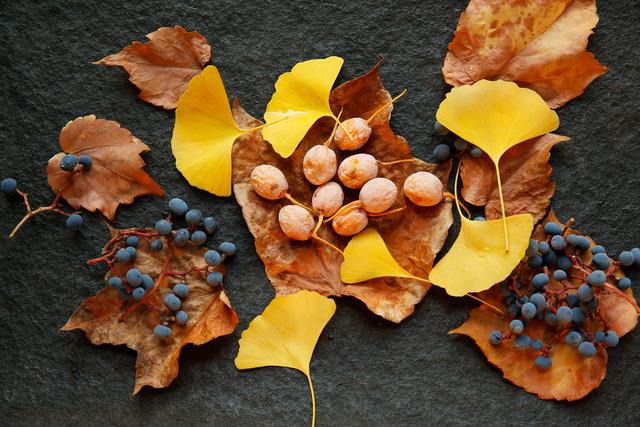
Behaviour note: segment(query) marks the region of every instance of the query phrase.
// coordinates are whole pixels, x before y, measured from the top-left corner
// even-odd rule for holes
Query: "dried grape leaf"
[[[505,340],[499,345],[493,345],[488,338],[491,332],[497,330],[504,334],[509,332],[509,325],[513,317],[509,316],[502,316],[485,304],[471,310],[468,320],[450,333],[463,334],[473,339],[489,361],[501,370],[506,379],[543,399],[567,400],[571,401],[581,399],[600,385],[606,374],[607,351],[603,346],[597,345],[595,357],[584,357],[577,350],[565,344],[561,330],[548,325],[545,321],[535,318],[528,320],[525,332],[531,339],[540,339],[549,346],[548,353],[552,359],[552,365],[547,371],[535,367],[535,359],[538,353],[530,349],[516,349],[513,340]],[[588,330],[613,330],[621,337],[637,326],[638,315],[637,306],[631,289],[621,291],[608,283],[599,294],[599,302],[595,315],[586,319],[584,328]],[[500,284],[478,295],[483,299],[507,313],[505,298],[501,293]],[[543,227],[548,222],[560,223],[552,211],[544,222],[536,227],[532,238],[538,240],[547,239]],[[514,272],[513,280],[529,280],[533,274],[531,268],[523,261]],[[564,293],[562,283],[552,278],[547,288],[547,298]],[[566,282],[570,293],[576,293],[575,288],[585,282],[583,278],[571,274]],[[591,262],[591,249],[575,256],[583,263],[587,265]],[[582,234],[568,227],[563,234]],[[596,244],[590,238],[591,248]]]
[[[139,154],[150,151],[149,147],[116,122],[97,118],[92,115],[78,118],[70,122],[60,132],[60,145],[63,152],[57,154],[48,161],[48,184],[56,194],[62,191],[62,197],[75,209],[83,208],[94,213],[97,209],[110,220],[114,221],[119,204],[130,204],[138,196],[150,194],[164,196],[164,190],[144,170],[145,163]],[[94,162],[89,170],[78,166],[73,174],[60,169],[60,161],[66,154],[89,155]]]
[[[544,0],[533,2],[522,2],[494,0],[472,0],[461,16],[453,39],[450,43],[443,68],[443,74],[446,82],[454,86],[467,85],[483,79],[495,79],[509,80],[538,92],[552,108],[556,108],[581,94],[593,80],[606,72],[607,68],[599,63],[591,52],[586,51],[589,37],[598,21],[595,0]]]
[[[211,58],[211,48],[205,37],[197,32],[189,32],[177,25],[173,28],[162,27],[146,36],[150,41],[145,44],[135,41],[118,53],[110,55],[94,63],[96,64],[123,67],[130,76],[130,81],[140,89],[139,97],[148,103],[168,109],[176,108],[178,99],[185,90],[190,79],[199,74]]]
[[[536,222],[543,218],[550,204],[550,200],[555,191],[555,182],[550,180],[552,168],[549,162],[551,148],[561,142],[568,141],[569,137],[548,133],[544,135],[528,140],[509,149],[502,157],[500,161],[503,195],[505,203],[505,210],[507,215],[514,215],[522,213],[530,213]],[[462,195],[467,202],[477,206],[485,206],[485,215],[487,219],[501,218],[501,212],[497,181],[494,164],[485,153],[478,159],[466,154],[463,158],[461,167]]]
[[[325,296],[352,296],[364,302],[371,311],[393,322],[400,322],[412,313],[415,305],[423,299],[431,285],[417,280],[392,278],[375,279],[356,284],[345,284],[340,281],[341,255],[320,243],[292,241],[285,236],[278,223],[278,212],[284,202],[264,200],[254,192],[250,183],[250,173],[257,165],[270,164],[282,170],[286,174],[291,194],[297,199],[309,204],[314,188],[304,177],[302,169],[303,156],[310,147],[325,141],[332,131],[333,119],[325,118],[319,120],[309,131],[299,146],[290,157],[283,159],[263,140],[258,132],[239,138],[233,149],[233,171],[234,193],[250,230],[255,238],[257,251],[265,265],[266,272],[278,295],[294,293],[302,289],[315,291]],[[436,255],[442,247],[452,222],[451,203],[447,201],[432,208],[422,208],[406,201],[407,209],[401,213],[378,219],[371,219],[369,223],[379,231],[393,256],[403,268],[416,276],[427,277]],[[379,64],[368,73],[344,84],[332,91],[330,102],[334,112],[343,108],[342,119],[353,117],[367,117],[391,99],[379,78]],[[393,107],[389,106],[372,120],[372,137],[362,150],[381,160],[386,161],[411,158],[411,151],[405,139],[394,134],[389,125],[390,113]],[[416,171],[428,171],[435,174],[447,185],[451,164],[434,165],[420,162],[401,164],[380,168],[380,174],[395,182],[399,192],[395,207],[404,205],[402,184],[407,176]],[[319,236],[341,248],[346,246],[348,239],[337,235],[328,225],[319,231]],[[234,111],[236,122],[242,127],[251,127],[261,123],[248,115],[236,104]],[[349,192],[346,197],[353,199],[358,194]],[[338,152],[339,161],[344,156]]]
[[[141,237],[137,249],[137,257],[134,264],[115,264],[115,274],[123,278],[129,268],[134,267],[153,278],[158,288],[149,292],[141,304],[133,300],[123,301],[115,287],[107,286],[92,297],[85,300],[61,329],[67,331],[81,328],[93,344],[125,345],[138,353],[135,384],[133,394],[137,393],[146,385],[158,388],[166,387],[177,377],[180,351],[187,344],[201,345],[218,337],[231,334],[239,321],[222,287],[213,287],[208,284],[204,272],[191,270],[205,265],[203,257],[207,249],[190,242],[182,248],[172,247],[170,260],[167,264],[168,249],[164,251],[152,251],[150,247],[151,238]],[[165,341],[158,340],[153,334],[154,327],[172,314],[162,303],[163,297],[172,291],[167,285],[184,281],[165,273],[190,272],[186,275],[190,295],[183,301],[182,308],[190,316],[185,326],[173,325],[173,338]],[[114,238],[126,235],[127,230],[110,229]],[[143,230],[153,235],[153,229]],[[110,272],[105,279],[112,277]]]

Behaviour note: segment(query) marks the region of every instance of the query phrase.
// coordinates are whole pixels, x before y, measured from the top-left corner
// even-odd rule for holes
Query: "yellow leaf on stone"
[[[247,131],[240,129],[235,122],[231,112],[228,98],[220,74],[215,66],[208,66],[198,75],[191,79],[186,90],[179,99],[176,111],[175,124],[171,144],[177,167],[191,185],[219,196],[229,196],[231,192],[232,150],[235,140]]]
[[[442,102],[436,114],[437,120],[444,126],[459,136],[482,149],[497,164],[501,156],[510,148],[519,143],[555,130],[560,125],[558,116],[535,91],[518,87],[514,82],[481,80],[474,84],[453,88]]]
[[[311,127],[320,118],[326,116],[333,116],[329,103],[329,95],[344,61],[341,57],[332,56],[327,58],[310,60],[298,63],[290,71],[283,74],[279,77],[275,85],[276,90],[267,106],[264,116],[266,122],[269,126],[263,130],[263,138],[269,142],[277,153],[286,158],[290,156]]]
[[[257,316],[243,333],[239,342],[240,349],[235,361],[236,368],[242,370],[270,366],[277,366],[297,369],[304,373],[308,380],[312,398],[313,414],[313,423],[315,423],[315,401],[309,368],[312,355],[320,334],[335,312],[336,306],[334,301],[315,292],[302,290],[294,294],[278,296],[267,306],[261,315]]]
[[[357,283],[376,278],[385,277],[402,277],[423,280],[415,277],[402,268],[393,258],[380,234],[375,229],[369,228],[358,234],[352,238],[344,250],[343,256],[344,260],[341,266],[341,280],[345,283]]]
[[[502,237],[502,220],[474,221],[461,216],[461,229],[458,237],[446,255],[434,266],[429,275],[429,280],[434,284],[444,288],[451,296],[462,296],[468,293],[480,292],[485,290],[508,277],[524,256],[533,230],[533,218],[529,213],[506,217],[506,221],[511,241],[511,248],[508,252],[504,250],[504,245]]]

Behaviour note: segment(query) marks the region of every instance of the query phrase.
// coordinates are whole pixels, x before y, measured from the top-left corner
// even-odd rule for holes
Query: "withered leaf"
[[[211,48],[205,37],[197,32],[189,32],[177,25],[173,28],[163,27],[147,35],[149,42],[145,44],[135,41],[118,53],[110,55],[94,63],[96,64],[123,67],[130,76],[130,81],[140,89],[140,98],[154,105],[169,109],[175,109],[179,98],[185,90],[190,79],[201,72],[205,65],[211,58]]]
[[[530,213],[533,217],[535,222],[543,218],[550,204],[550,200],[555,191],[555,183],[549,179],[553,170],[548,162],[551,148],[560,142],[569,141],[568,137],[549,133],[542,136],[526,141],[511,148],[501,157],[500,164],[505,211],[507,215],[514,215],[524,213]],[[487,155],[483,154],[479,159],[466,154],[463,158],[461,169],[461,178],[463,183],[462,194],[463,198],[470,203],[477,206],[485,206],[485,216],[489,219],[501,218],[501,210],[496,173],[494,165]]]
[[[607,68],[599,63],[591,52],[586,51],[589,37],[598,21],[595,0],[552,0],[530,1],[472,0],[461,16],[453,39],[449,46],[443,69],[445,81],[454,86],[470,84],[482,79],[515,81],[518,85],[535,90],[546,100],[550,107],[556,108],[581,94],[593,80],[606,72]]]
[[[122,300],[117,289],[108,286],[84,301],[67,322],[61,330],[68,331],[81,328],[93,344],[125,345],[138,353],[136,364],[136,376],[133,394],[138,393],[145,385],[157,388],[167,387],[178,374],[178,363],[181,350],[187,344],[201,345],[218,337],[231,334],[235,329],[238,319],[222,287],[212,288],[206,281],[205,273],[191,271],[195,267],[201,267],[205,264],[203,258],[206,248],[189,243],[183,248],[172,247],[170,261],[166,263],[168,253],[152,251],[150,247],[151,238],[141,237],[134,265],[115,265],[115,274],[124,278],[129,267],[134,267],[151,276],[157,284],[156,291],[149,291],[142,303]],[[190,315],[187,324],[183,326],[173,325],[173,337],[161,342],[153,334],[154,327],[173,315],[162,303],[164,296],[171,291],[167,285],[184,282],[174,272],[191,272],[186,275],[190,290],[187,298],[183,302],[182,309]],[[112,230],[114,238],[126,237],[129,230]],[[152,235],[152,229],[142,231]],[[113,275],[108,272],[106,280]]]
[[[145,163],[140,154],[151,150],[148,146],[114,121],[99,119],[92,115],[78,118],[70,122],[60,132],[60,145],[63,152],[57,154],[48,161],[48,182],[55,194],[62,192],[62,197],[76,209],[83,208],[92,212],[98,210],[110,220],[114,221],[119,204],[130,204],[138,196],[150,194],[164,196],[164,190],[144,170]],[[78,167],[73,174],[60,169],[60,161],[65,154],[86,155],[92,157],[93,163],[90,169]]]
[[[549,346],[548,352],[552,360],[551,369],[545,370],[535,367],[535,358],[540,354],[530,349],[516,349],[512,338],[499,345],[493,345],[488,338],[492,331],[497,330],[505,334],[509,333],[509,324],[512,319],[511,315],[502,316],[485,304],[471,310],[468,320],[450,333],[464,334],[472,338],[490,362],[500,369],[506,379],[543,399],[567,400],[572,401],[582,398],[599,386],[605,376],[607,360],[607,350],[598,344],[595,356],[590,358],[582,356],[577,350],[565,344],[561,330],[549,325],[544,321],[535,318],[527,321],[525,332],[531,339],[539,339]],[[634,298],[630,289],[624,292],[605,288],[599,295],[599,303],[596,316],[587,317],[584,327],[589,330],[614,330],[620,337],[636,327],[638,314],[633,304]],[[507,313],[507,307],[499,284],[479,295],[482,299]],[[538,225],[531,238],[542,240],[547,238],[542,227],[548,222],[560,223],[552,211],[543,224]],[[532,277],[532,270],[523,262],[516,270],[513,277],[521,280]],[[552,278],[547,288],[547,298],[562,290],[562,284]],[[583,279],[571,276],[567,283],[575,291],[575,287],[583,283]],[[585,265],[591,262],[591,250],[577,256]],[[582,234],[568,227],[564,234]]]
[[[250,183],[250,175],[253,168],[261,164],[271,164],[282,170],[287,178],[291,194],[297,199],[310,204],[314,188],[304,177],[302,163],[304,155],[309,148],[325,141],[331,132],[333,124],[329,119],[321,119],[310,130],[292,156],[283,160],[257,132],[240,138],[233,150],[233,172],[234,192],[249,228],[255,238],[257,251],[265,265],[267,274],[278,295],[289,294],[302,289],[315,291],[326,296],[352,296],[364,302],[371,311],[392,322],[400,322],[414,311],[414,306],[424,298],[430,286],[417,280],[390,278],[376,279],[356,284],[343,284],[340,279],[341,254],[317,242],[298,242],[288,239],[282,232],[278,223],[278,212],[284,202],[261,199],[254,191]],[[402,213],[370,220],[370,225],[378,229],[396,260],[409,272],[420,277],[427,277],[436,255],[442,247],[452,222],[451,203],[447,201],[431,208],[422,208],[405,201],[402,192],[404,179],[415,171],[429,171],[435,174],[447,185],[451,164],[434,165],[422,162],[401,164],[382,168],[379,174],[395,181],[400,193],[393,208],[407,204],[407,209]],[[368,73],[333,90],[330,101],[333,112],[343,110],[342,119],[353,117],[367,117],[391,98],[379,78],[379,64]],[[379,160],[386,161],[411,158],[411,151],[405,139],[394,134],[389,125],[391,106],[374,118],[372,137],[362,150],[371,154]],[[328,225],[321,228],[319,236],[343,249],[349,240],[338,235]],[[234,110],[236,121],[242,127],[250,127],[259,124],[236,104]],[[356,192],[347,192],[345,203],[358,197]],[[338,161],[347,156],[338,152]]]

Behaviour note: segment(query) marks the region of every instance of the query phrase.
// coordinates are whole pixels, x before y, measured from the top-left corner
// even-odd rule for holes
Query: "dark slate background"
[[[381,74],[392,94],[407,88],[410,94],[398,103],[391,122],[397,132],[408,139],[418,156],[428,159],[434,146],[443,140],[431,132],[434,114],[447,89],[440,71],[448,42],[466,1],[403,1],[313,2],[203,1],[159,2],[1,1],[0,78],[0,176],[14,176],[37,204],[49,203],[52,195],[46,184],[45,164],[58,150],[58,132],[70,120],[87,113],[118,121],[154,149],[146,157],[149,171],[172,196],[179,196],[222,222],[216,241],[235,240],[240,251],[231,263],[225,287],[242,321],[234,335],[182,351],[180,375],[167,390],[146,389],[132,400],[135,353],[123,347],[92,346],[81,332],[65,333],[58,331],[81,301],[102,287],[103,270],[86,266],[85,260],[98,254],[109,233],[100,215],[90,214],[81,236],[70,235],[60,217],[44,216],[32,222],[12,242],[5,237],[23,213],[20,203],[0,197],[0,358],[0,410],[3,425],[307,425],[311,413],[306,378],[295,371],[274,367],[239,373],[233,366],[239,335],[274,295],[234,199],[218,199],[190,187],[174,167],[169,144],[175,115],[139,100],[124,71],[90,64],[161,26],[182,25],[205,35],[213,47],[213,61],[221,70],[229,95],[238,97],[251,114],[261,117],[278,75],[300,60],[338,54],[346,59],[340,82],[366,72],[382,53],[387,58]],[[542,401],[507,382],[467,337],[447,337],[447,332],[464,321],[473,301],[450,298],[435,288],[401,326],[383,321],[355,300],[339,299],[338,309],[318,345],[312,365],[318,403],[318,425],[531,424],[630,424],[640,416],[640,334],[635,330],[610,353],[607,375],[601,387],[576,404]],[[589,86],[585,94],[559,110],[562,132],[573,140],[554,149],[552,159],[558,188],[552,205],[562,220],[575,215],[577,226],[615,253],[640,244],[638,151],[639,7],[635,0],[599,2],[601,21],[589,45],[593,53],[612,70]],[[118,226],[149,226],[162,214],[167,200],[146,196],[119,211]]]

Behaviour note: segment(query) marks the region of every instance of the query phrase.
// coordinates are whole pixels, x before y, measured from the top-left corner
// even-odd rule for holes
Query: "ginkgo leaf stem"
[[[367,119],[367,123],[370,124],[371,120],[382,111],[406,94],[407,90],[405,89],[398,95],[383,105],[379,108]]]
[[[317,215],[315,211],[311,208],[307,206],[300,202],[299,202],[288,193],[286,193],[284,197],[292,203],[301,207],[307,210],[313,215]]]
[[[405,163],[409,163],[409,162],[413,163],[417,163],[421,161],[421,160],[414,158],[410,158],[412,159],[405,159],[393,161],[386,162],[380,161],[378,161],[379,164],[383,166],[389,166],[397,164]]]
[[[312,404],[312,427],[315,427],[316,411],[316,404],[314,390],[311,377],[309,373],[305,373],[306,377],[307,377],[309,386]]]
[[[343,131],[347,136],[350,141],[353,141],[353,139],[351,135],[347,129],[346,129],[342,123],[339,118],[332,114],[331,117],[335,120],[337,124]]]
[[[327,148],[332,143],[339,124],[339,120],[343,112],[343,108],[341,108],[333,127],[332,131],[330,135],[323,145]]]
[[[495,166],[497,178],[498,188],[501,208],[502,214],[503,225],[505,244],[505,248],[506,252],[509,252],[509,237],[507,225],[507,221],[504,203],[501,181],[499,166],[499,162],[495,162]]]
[[[243,129],[239,128],[239,130],[243,133],[251,133],[266,127],[269,126],[279,123],[287,119],[289,117],[283,117],[283,118],[276,120],[272,122],[263,124],[252,128],[247,129]]]

